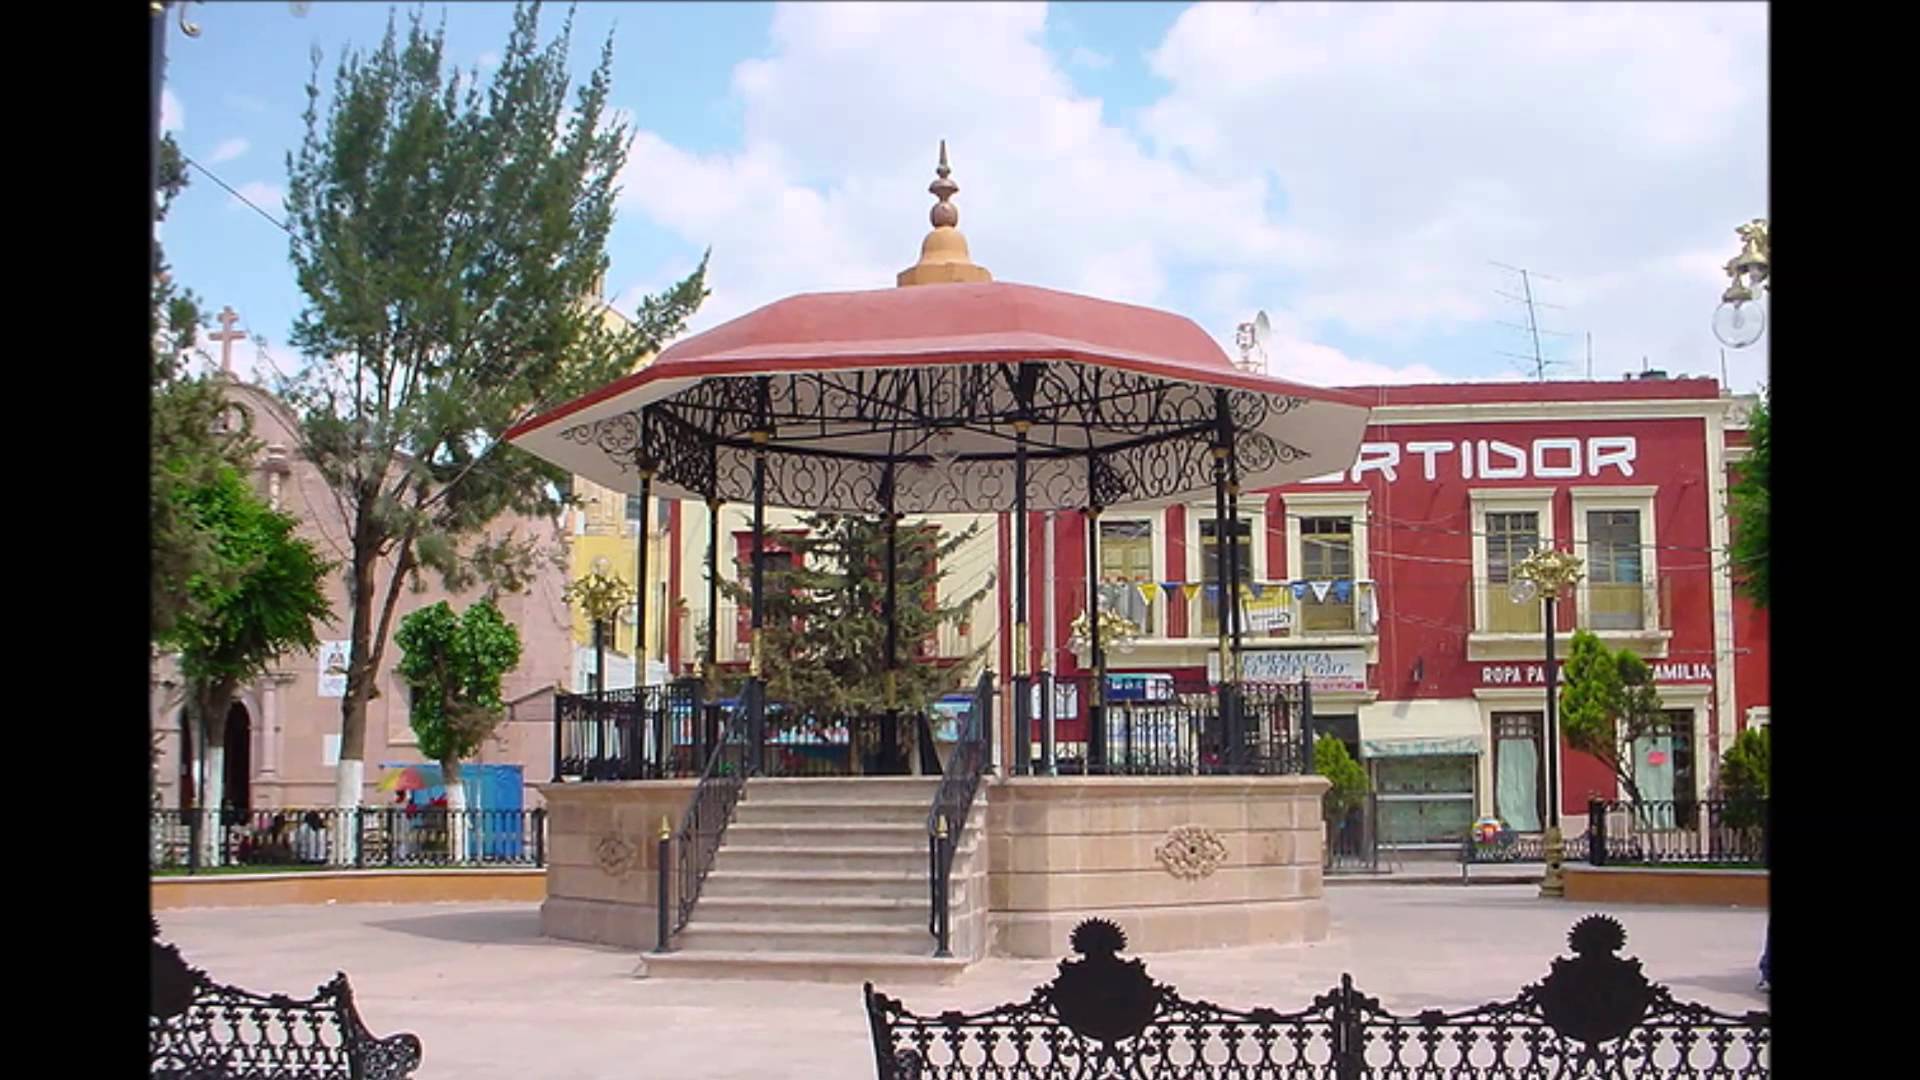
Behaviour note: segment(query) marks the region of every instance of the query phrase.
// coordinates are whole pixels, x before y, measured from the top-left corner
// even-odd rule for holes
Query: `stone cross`
[[[229,305],[224,307],[216,318],[224,329],[208,334],[209,340],[221,342],[221,373],[229,378],[233,377],[231,362],[231,346],[234,341],[246,339],[247,335],[232,328],[239,318]]]

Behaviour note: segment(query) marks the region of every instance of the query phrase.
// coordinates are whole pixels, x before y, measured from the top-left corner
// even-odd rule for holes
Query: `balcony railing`
[[[1580,629],[1599,631],[1654,631],[1671,629],[1671,579],[1663,578],[1634,583],[1585,583],[1558,606],[1557,629],[1564,632]],[[1484,616],[1479,620],[1480,632],[1494,634],[1543,634],[1543,605],[1537,600],[1520,603],[1512,601],[1509,582],[1479,582],[1475,586],[1484,596]]]
[[[1334,636],[1370,635],[1375,632],[1373,581],[1329,582],[1323,597],[1310,585],[1298,596],[1289,581],[1251,582],[1241,599],[1243,637],[1250,639],[1295,639]],[[1222,605],[1213,584],[1106,582],[1100,586],[1102,611],[1115,611],[1135,622],[1145,639],[1210,640],[1217,637]],[[1076,613],[1084,603],[1084,590],[1073,602]]]

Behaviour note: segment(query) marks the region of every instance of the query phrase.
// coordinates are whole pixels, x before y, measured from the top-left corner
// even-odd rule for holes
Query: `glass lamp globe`
[[[1758,340],[1765,328],[1766,314],[1763,305],[1749,296],[1744,298],[1729,297],[1717,308],[1713,320],[1713,330],[1717,339],[1727,347],[1737,349],[1748,347]]]
[[[1528,578],[1515,578],[1509,583],[1508,592],[1509,598],[1513,603],[1520,604],[1528,603],[1536,599],[1539,594],[1537,583]]]

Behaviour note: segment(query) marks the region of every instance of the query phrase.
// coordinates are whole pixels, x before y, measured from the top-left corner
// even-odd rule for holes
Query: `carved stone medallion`
[[[637,862],[639,851],[637,846],[622,836],[610,833],[600,839],[594,849],[596,863],[603,872],[612,877],[622,877],[631,871]]]
[[[1210,828],[1199,825],[1184,825],[1172,828],[1162,843],[1155,848],[1155,856],[1171,875],[1184,880],[1197,880],[1211,875],[1227,858],[1227,849],[1223,840]]]

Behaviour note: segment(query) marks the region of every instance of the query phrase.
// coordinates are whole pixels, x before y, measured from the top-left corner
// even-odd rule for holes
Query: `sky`
[[[793,293],[886,287],[918,257],[939,141],[947,140],[961,221],[975,262],[1008,280],[1164,308],[1193,318],[1235,356],[1235,328],[1264,309],[1275,330],[1265,358],[1270,374],[1322,386],[1533,378],[1532,344],[1519,267],[1527,268],[1549,378],[1614,380],[1645,367],[1718,378],[1745,393],[1766,382],[1767,344],[1723,352],[1710,327],[1740,223],[1767,215],[1768,16],[1762,4],[587,3],[578,8],[571,47],[581,78],[613,36],[612,101],[635,129],[609,248],[608,294],[622,309],[682,278],[710,248],[710,297],[688,329],[696,333]],[[317,48],[326,91],[343,52],[377,47],[391,9],[386,4],[257,2],[193,5],[198,38],[171,32],[162,120],[189,156],[276,217]],[[198,172],[162,229],[174,277],[265,343],[235,346],[235,368],[256,378],[303,363],[285,342],[304,300],[290,272],[286,233]],[[511,4],[427,4],[430,22],[445,16],[450,61],[485,76],[508,37]],[[546,7],[542,38],[556,32],[566,8]]]

